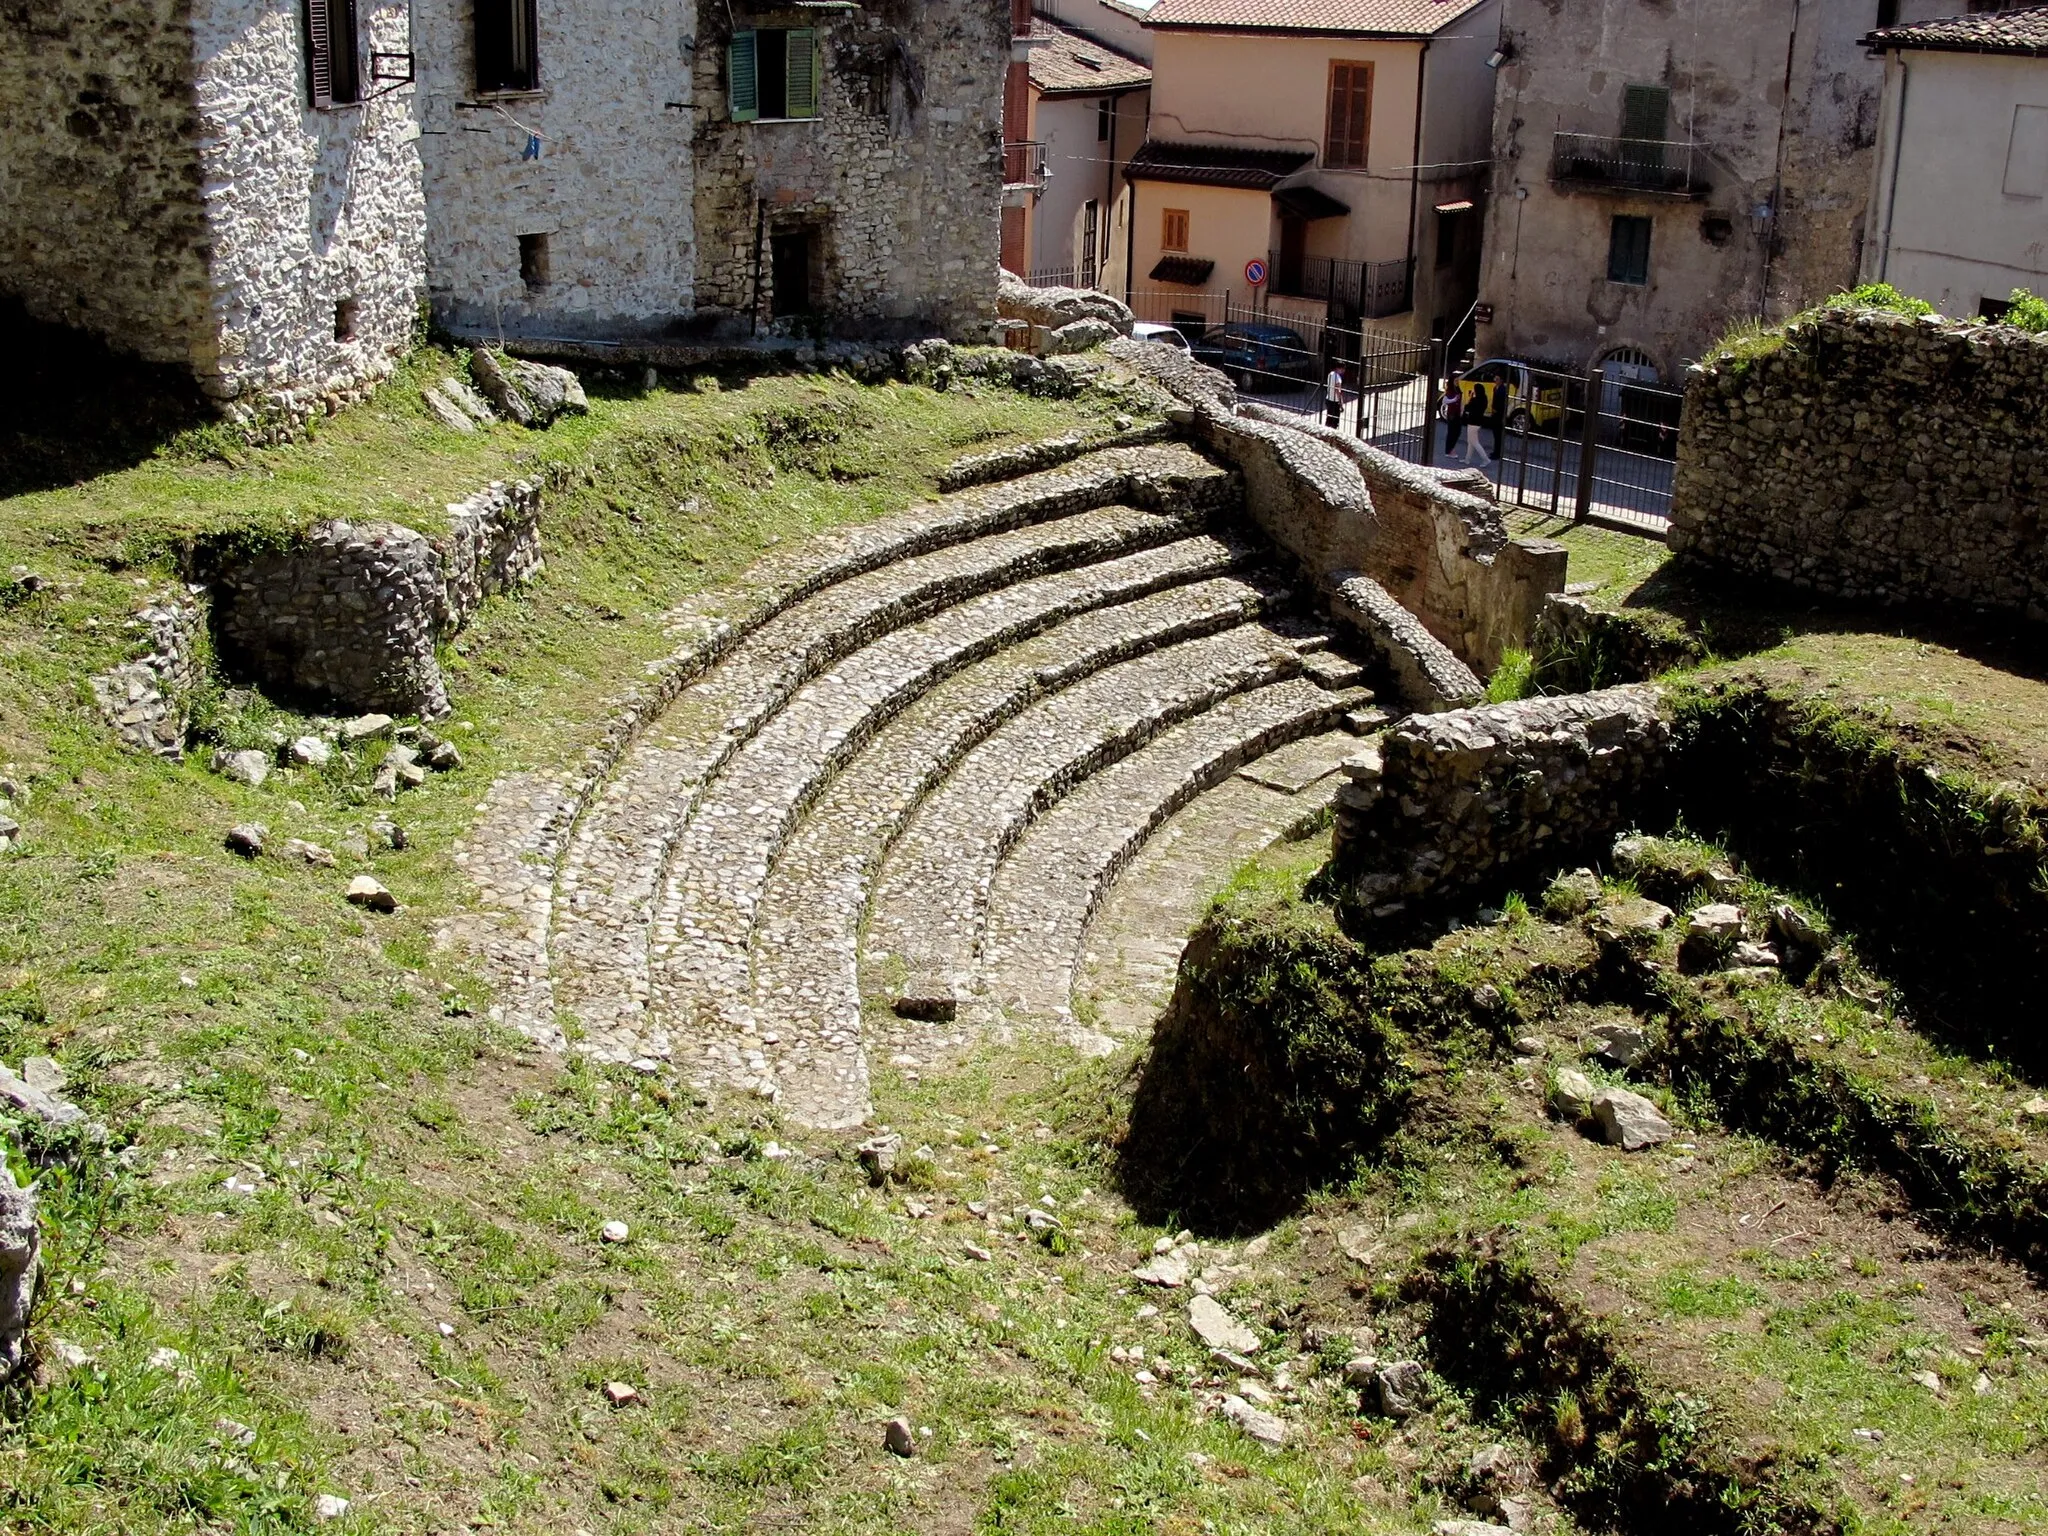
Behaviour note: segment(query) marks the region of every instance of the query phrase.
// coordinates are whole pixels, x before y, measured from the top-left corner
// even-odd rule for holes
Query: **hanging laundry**
[[[541,140],[539,135],[529,132],[525,147],[519,157],[523,160],[538,160],[541,156]]]

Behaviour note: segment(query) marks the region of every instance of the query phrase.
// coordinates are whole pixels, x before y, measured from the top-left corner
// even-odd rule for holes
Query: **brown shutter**
[[[1363,168],[1367,162],[1372,71],[1371,63],[1332,61],[1330,78],[1328,121],[1325,164],[1332,167]]]
[[[305,16],[309,93],[312,107],[325,110],[333,105],[330,0],[305,0]]]

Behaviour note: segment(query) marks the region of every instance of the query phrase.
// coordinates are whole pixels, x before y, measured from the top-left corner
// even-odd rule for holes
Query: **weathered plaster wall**
[[[410,87],[357,104],[315,112],[308,103],[300,0],[200,0],[193,27],[212,287],[210,310],[219,351],[199,379],[210,394],[302,416],[326,396],[340,397],[387,374],[409,345],[418,314],[424,262],[424,212]],[[360,5],[364,94],[380,89],[369,77],[371,51],[400,52],[408,47],[405,4],[370,5]],[[352,304],[352,324],[343,327],[338,310]]]
[[[907,334],[935,329],[957,338],[985,339],[992,319],[1001,204],[1001,107],[1010,47],[1008,8],[991,0],[942,5],[882,0],[857,12],[742,7],[731,14],[739,26],[821,28],[825,61],[819,117],[802,121],[734,123],[730,116],[725,75],[731,23],[722,8],[703,13],[695,58],[697,293],[698,303],[768,319],[771,239],[776,232],[815,231],[813,295],[819,321],[840,329]],[[888,78],[886,114],[863,110],[869,82],[880,71]]]
[[[478,96],[472,10],[464,0],[423,0],[414,16],[421,56],[421,153],[426,183],[428,284],[437,320],[460,334],[487,336],[601,336],[655,334],[692,309],[694,298],[693,49],[698,15],[693,1],[623,0],[602,6],[538,6],[539,92]],[[520,235],[546,235],[549,271],[546,285],[530,286],[521,276]],[[526,161],[527,129],[542,135],[540,157]]]
[[[203,366],[212,360],[196,102],[193,90],[189,0],[0,0],[0,125],[0,292],[17,296],[37,319],[80,327],[150,361]]]
[[[2048,395],[2048,339],[2009,328],[1832,309],[1787,328],[1781,348],[1746,362],[1723,361],[1695,370],[1688,383],[1685,428],[1677,461],[1669,539],[1673,552],[1709,564],[1850,598],[1900,602],[1946,601],[2001,608],[2048,621],[2048,447],[2039,430],[2041,403]]]

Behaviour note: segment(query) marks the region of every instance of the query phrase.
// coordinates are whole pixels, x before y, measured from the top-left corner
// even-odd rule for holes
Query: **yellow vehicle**
[[[1510,431],[1548,430],[1554,427],[1565,409],[1565,392],[1563,382],[1546,382],[1527,365],[1511,359],[1488,359],[1473,366],[1458,378],[1459,390],[1468,414],[1472,410],[1481,385],[1507,385],[1509,397],[1504,422]]]

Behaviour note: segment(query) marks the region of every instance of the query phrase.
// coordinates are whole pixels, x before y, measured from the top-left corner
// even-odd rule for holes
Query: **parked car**
[[[1224,372],[1240,389],[1285,389],[1316,383],[1321,376],[1317,357],[1300,334],[1283,326],[1261,323],[1231,324],[1208,333],[1190,347],[1194,359]]]
[[[1185,353],[1190,351],[1190,344],[1182,331],[1173,325],[1141,321],[1133,323],[1131,335],[1134,339],[1152,342],[1170,347]]]
[[[1529,365],[1512,359],[1495,358],[1479,362],[1459,376],[1459,383],[1506,383],[1509,387],[1509,408],[1505,416],[1505,424],[1510,431],[1547,430],[1555,425],[1566,404],[1563,382],[1547,382],[1533,374]]]

